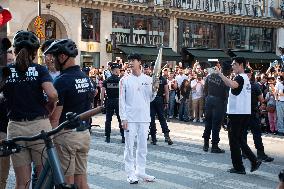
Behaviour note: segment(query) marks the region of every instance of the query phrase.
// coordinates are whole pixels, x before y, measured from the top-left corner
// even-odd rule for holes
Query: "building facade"
[[[126,54],[137,51],[145,55],[146,60],[153,60],[157,51],[152,51],[158,44],[162,44],[169,49],[164,55],[166,61],[179,61],[178,54],[182,55],[181,60],[190,65],[195,59],[206,60],[213,58],[228,58],[220,54],[216,57],[208,57],[204,55],[211,49],[232,53],[247,52],[247,56],[254,56],[250,53],[259,52],[271,53],[279,55],[278,46],[284,46],[284,0],[107,0],[42,0],[41,9],[41,16],[44,22],[42,29],[45,35],[42,41],[51,38],[72,38],[78,45],[80,55],[77,60],[78,63],[98,67],[104,65],[109,61],[115,60],[116,56],[125,58]],[[7,32],[10,39],[19,30],[25,30],[36,31],[34,22],[38,14],[38,2],[34,0],[0,0],[0,4],[11,11],[13,18],[7,25]],[[271,56],[268,62],[275,58]],[[250,60],[256,62],[260,60]]]

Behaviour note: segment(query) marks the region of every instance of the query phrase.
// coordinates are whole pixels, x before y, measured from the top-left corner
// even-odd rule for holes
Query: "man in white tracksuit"
[[[154,176],[147,175],[145,172],[146,163],[147,147],[147,137],[149,126],[151,120],[150,115],[150,102],[154,100],[155,96],[152,91],[152,78],[146,75],[141,72],[141,56],[137,54],[132,54],[128,56],[129,64],[133,72],[127,76],[123,77],[120,81],[119,88],[119,112],[122,122],[122,127],[124,128],[125,144],[124,158],[125,164],[125,170],[127,174],[127,181],[131,184],[137,184],[139,179],[146,181],[151,182],[155,180]],[[137,136],[136,162],[134,160],[133,151],[135,136]],[[135,170],[135,163],[137,168]]]

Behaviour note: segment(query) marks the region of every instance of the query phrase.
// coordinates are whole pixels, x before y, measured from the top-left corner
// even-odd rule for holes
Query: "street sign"
[[[36,33],[37,37],[41,39],[44,38],[45,38],[45,36],[42,30],[40,29],[42,28],[36,28]]]
[[[35,20],[34,25],[37,29],[38,28],[43,26],[43,22],[41,17],[39,16],[37,16],[36,20]]]
[[[38,38],[42,39],[45,38],[44,32],[43,31],[44,23],[41,17],[39,16],[37,16],[35,22],[34,21],[34,25],[36,29],[35,35],[36,34]]]

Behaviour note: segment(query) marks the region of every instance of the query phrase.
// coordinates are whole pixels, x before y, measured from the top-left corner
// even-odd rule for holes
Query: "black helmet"
[[[16,33],[13,40],[13,47],[18,48],[28,47],[34,49],[38,49],[40,47],[40,43],[38,38],[34,33],[29,31],[25,31],[21,30]]]
[[[65,54],[70,57],[76,57],[78,54],[78,50],[76,45],[75,42],[70,39],[60,39],[62,40],[58,40],[54,41],[44,53],[45,54],[55,54],[53,55]]]

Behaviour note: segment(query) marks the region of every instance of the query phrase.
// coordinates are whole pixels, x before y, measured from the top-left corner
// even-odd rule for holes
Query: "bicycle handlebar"
[[[0,141],[0,157],[2,156],[6,156],[19,152],[22,147],[20,145],[16,144],[16,142],[21,141],[35,141],[40,139],[44,139],[44,137],[49,137],[57,133],[65,128],[68,128],[68,124],[70,123],[70,120],[67,120],[62,123],[57,127],[47,132],[43,131],[40,133],[36,135],[32,136],[21,136],[6,140],[4,140]],[[99,107],[98,107],[82,113],[78,115],[74,118],[74,120],[78,119],[84,121],[82,120],[87,120],[91,117],[101,112],[103,108],[101,106]]]

